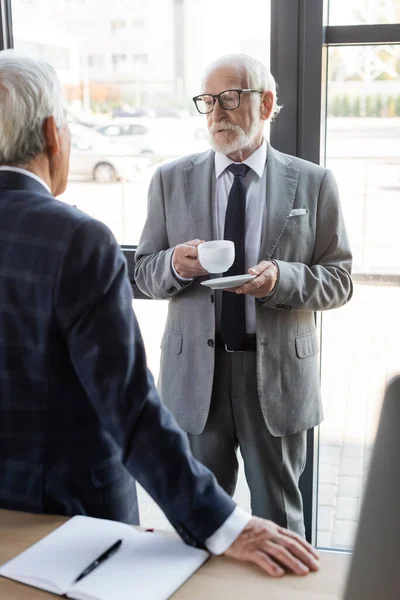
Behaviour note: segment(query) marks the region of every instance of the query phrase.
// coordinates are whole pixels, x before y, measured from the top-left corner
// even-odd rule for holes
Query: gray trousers
[[[213,472],[221,486],[232,496],[236,487],[238,472],[237,448],[239,447],[243,458],[246,478],[250,490],[252,514],[271,520],[303,536],[305,536],[302,499],[298,484],[306,459],[306,431],[283,437],[274,437],[268,431],[261,411],[257,388],[256,363],[256,352],[251,351],[230,353],[217,348],[212,397],[209,415],[204,431],[200,434],[188,434],[193,455]]]

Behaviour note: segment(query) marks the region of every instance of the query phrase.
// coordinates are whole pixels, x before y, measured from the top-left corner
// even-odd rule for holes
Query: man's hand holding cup
[[[195,239],[176,246],[173,255],[172,263],[175,270],[180,277],[187,279],[194,278],[194,277],[207,274],[207,270],[204,269],[200,263],[198,257],[198,246],[203,243],[203,240]]]
[[[201,240],[195,239],[176,246],[173,255],[173,265],[178,275],[184,278],[190,278],[211,273],[224,273],[230,268],[234,261],[235,257],[235,250],[233,242],[226,240],[218,240],[206,242]]]

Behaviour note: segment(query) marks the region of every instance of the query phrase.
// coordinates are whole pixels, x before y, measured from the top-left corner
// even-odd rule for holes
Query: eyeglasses
[[[199,113],[204,114],[208,114],[212,112],[217,99],[221,107],[225,110],[236,110],[240,105],[241,94],[254,92],[263,93],[263,90],[251,89],[230,89],[215,95],[209,94],[204,94],[193,97],[193,100]]]

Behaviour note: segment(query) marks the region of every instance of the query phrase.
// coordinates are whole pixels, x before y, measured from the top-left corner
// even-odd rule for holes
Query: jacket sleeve
[[[150,184],[148,196],[148,214],[136,253],[135,282],[140,290],[145,294],[154,299],[167,299],[176,295],[185,290],[191,282],[179,279],[172,269],[172,256],[175,248],[170,248],[166,222],[165,200],[162,179],[162,172],[160,168],[155,172]]]
[[[273,258],[279,269],[279,280],[274,291],[263,306],[268,308],[319,311],[337,308],[349,301],[352,295],[353,287],[351,277],[352,256],[341,209],[338,190],[333,174],[327,169],[319,193],[316,221],[315,246],[310,266],[299,262],[287,262]]]
[[[186,436],[181,432],[169,411],[161,404],[151,375],[147,368],[144,348],[138,325],[132,307],[132,296],[125,259],[110,231],[102,224],[91,219],[77,226],[72,236],[60,267],[55,292],[54,303],[57,320],[69,352],[70,359],[79,380],[104,427],[121,447],[124,466],[155,500],[186,543],[203,548],[205,540],[217,530],[235,508],[235,504],[218,485],[213,475],[191,456]]]

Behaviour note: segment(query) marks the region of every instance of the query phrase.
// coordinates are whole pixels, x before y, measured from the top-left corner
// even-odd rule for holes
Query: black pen
[[[113,554],[116,552],[122,543],[122,539],[119,539],[86,568],[84,570],[75,580],[74,583],[76,583],[86,576]]]

